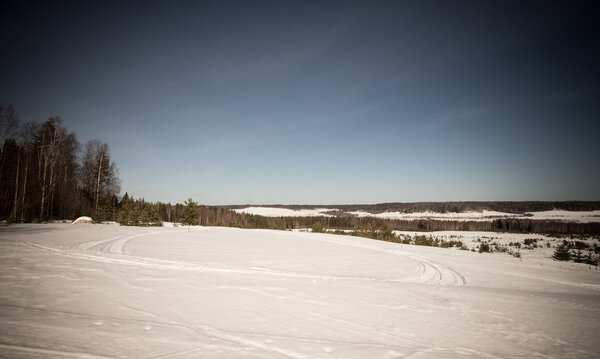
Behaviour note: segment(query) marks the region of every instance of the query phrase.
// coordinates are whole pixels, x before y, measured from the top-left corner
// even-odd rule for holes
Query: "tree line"
[[[463,202],[426,202],[392,203],[341,205],[263,205],[259,207],[265,207],[284,208],[297,210],[302,209],[311,209],[319,207],[324,208],[330,208],[335,211],[330,214],[335,214],[336,211],[365,211],[373,214],[387,212],[399,212],[410,213],[431,211],[429,212],[443,213],[452,212],[456,213],[472,211],[479,212],[483,210],[494,211],[517,214],[522,214],[528,212],[543,211],[557,209],[572,211],[585,211],[600,210],[600,201],[465,201]],[[228,208],[237,208],[240,206],[225,206]]]
[[[82,146],[78,140],[76,134],[62,125],[60,117],[54,116],[42,123],[33,122],[21,124],[16,111],[12,104],[5,108],[0,105],[0,219],[15,222],[45,221],[58,218],[63,219],[86,215],[91,216],[99,220],[108,220],[113,219],[119,202],[120,184],[117,166],[111,159],[108,145],[98,140],[91,140]]]
[[[116,165],[111,159],[108,145],[98,140],[92,140],[81,146],[75,134],[62,125],[59,117],[55,116],[42,123],[20,123],[13,105],[0,108],[0,219],[13,222],[43,221],[53,219],[73,219],[82,215],[91,216],[96,222],[117,221],[124,225],[161,225],[163,221],[192,223],[208,226],[225,226],[284,230],[293,229],[312,228],[316,222],[328,229],[353,229],[370,227],[379,230],[429,231],[452,230],[479,231],[556,233],[563,234],[600,234],[600,223],[581,223],[520,219],[499,219],[491,221],[415,220],[400,220],[344,215],[325,217],[269,217],[235,212],[229,206],[201,206],[189,199],[185,204],[155,203],[129,197],[127,193],[120,198],[120,182]],[[582,210],[600,209],[600,202],[572,202],[444,202],[334,206],[345,211],[362,209],[374,213],[381,211],[415,211],[434,210],[438,212],[487,209],[508,212],[557,208]],[[284,206],[288,208],[301,208],[304,206]]]
[[[323,217],[270,217],[236,212],[229,208],[218,206],[205,206],[199,205],[190,199],[184,204],[157,203],[147,203],[143,199],[133,200],[125,194],[126,201],[131,201],[140,212],[150,206],[163,221],[172,222],[182,222],[186,217],[186,223],[207,226],[223,226],[243,228],[284,230],[295,229],[319,228],[336,230],[358,230],[362,228],[371,228],[380,233],[386,233],[390,230],[427,232],[448,230],[461,231],[481,231],[527,233],[546,233],[570,235],[575,234],[587,234],[596,235],[600,234],[600,223],[585,223],[522,219],[498,219],[491,221],[466,221],[425,219],[417,220],[400,220],[371,217],[339,216]],[[190,218],[189,212],[190,202],[196,215]]]

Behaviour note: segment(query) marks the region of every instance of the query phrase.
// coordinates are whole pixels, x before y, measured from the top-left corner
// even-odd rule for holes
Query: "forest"
[[[111,159],[108,145],[98,140],[91,140],[83,145],[77,140],[77,136],[61,124],[61,120],[58,116],[51,117],[43,123],[20,123],[16,110],[11,104],[4,108],[0,104],[0,141],[0,219],[11,222],[39,222],[51,219],[67,219],[85,215],[94,217],[100,221],[113,219],[115,210],[119,204],[120,182],[116,165]]]
[[[439,213],[454,212],[454,213],[471,211],[480,212],[483,210],[494,211],[516,214],[522,214],[528,212],[553,210],[554,209],[560,209],[570,211],[585,211],[600,210],[600,201],[461,201],[459,202],[425,202],[362,204],[341,205],[337,204],[314,206],[316,205],[256,205],[260,207],[267,207],[286,208],[295,210],[306,209],[310,209],[319,207],[332,209],[346,212],[355,211],[362,211],[375,214],[386,212],[402,212],[406,213],[425,212],[427,211]],[[229,208],[239,208],[239,206],[225,206]]]
[[[124,225],[160,225],[164,222],[181,222],[182,218],[206,226],[227,226],[245,228],[277,229],[281,230],[311,228],[317,223],[329,229],[390,228],[395,230],[418,231],[456,230],[479,231],[556,233],[563,234],[600,234],[600,223],[582,223],[521,219],[498,219],[491,221],[416,220],[398,220],[367,217],[355,217],[347,214],[328,217],[268,217],[234,212],[231,206],[202,206],[190,199],[184,204],[153,202],[132,198],[126,193],[121,197],[120,181],[116,164],[112,161],[108,144],[96,139],[82,145],[75,134],[62,125],[59,117],[51,117],[43,123],[21,123],[13,106],[9,105],[6,109],[0,106],[1,143],[0,152],[0,219],[6,223],[15,222],[42,222],[50,220],[71,220],[83,215],[91,216],[96,222],[116,221]],[[387,211],[420,212],[426,211],[445,212],[479,211],[483,209],[514,213],[520,213],[558,208],[568,210],[600,210],[600,202],[569,201],[565,202],[441,202],[387,203],[371,205],[335,205],[326,207],[346,211],[361,210],[376,213]],[[279,206],[292,209],[311,208],[316,206]]]

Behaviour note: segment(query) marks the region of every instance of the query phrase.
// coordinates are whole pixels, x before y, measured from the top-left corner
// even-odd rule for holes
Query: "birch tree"
[[[81,177],[82,179],[82,187],[93,204],[94,212],[97,216],[99,203],[102,197],[108,197],[116,195],[120,192],[120,188],[117,168],[114,162],[111,161],[108,145],[98,140],[90,140],[85,147],[85,152],[82,163]]]

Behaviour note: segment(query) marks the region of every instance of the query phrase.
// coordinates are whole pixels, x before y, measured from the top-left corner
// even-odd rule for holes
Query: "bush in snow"
[[[480,246],[479,249],[479,253],[488,252],[489,254],[490,250],[490,247],[488,243],[483,242]]]
[[[312,228],[312,232],[316,233],[320,233],[325,232],[325,230],[323,226],[320,222],[316,221],[318,222],[313,223]]]

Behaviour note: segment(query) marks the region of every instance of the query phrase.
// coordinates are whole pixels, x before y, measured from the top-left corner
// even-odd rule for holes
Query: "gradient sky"
[[[470,200],[600,200],[600,134],[599,34],[596,12],[580,4],[549,2],[451,2],[239,1],[171,2],[105,5],[15,2],[1,6],[0,104],[14,103],[22,122],[46,120],[50,115],[59,115],[69,130],[76,132],[82,144],[95,137],[108,143],[121,175],[123,193],[152,200],[180,202],[190,196],[204,204],[326,204]]]

